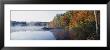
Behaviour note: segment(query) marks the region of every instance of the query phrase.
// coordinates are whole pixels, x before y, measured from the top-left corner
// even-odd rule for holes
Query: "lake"
[[[15,27],[11,27],[11,40],[55,40],[56,39],[52,32],[51,31],[47,31],[40,28],[43,28],[43,26],[13,26]]]
[[[74,31],[70,32],[65,32],[65,30],[63,29],[57,29],[45,30],[41,29],[45,26],[12,26],[11,29],[11,40],[72,40],[76,38],[76,33],[72,32]]]

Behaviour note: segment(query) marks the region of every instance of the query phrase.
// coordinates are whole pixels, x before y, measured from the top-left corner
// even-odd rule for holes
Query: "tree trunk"
[[[98,30],[97,19],[96,11],[94,9],[94,13],[96,24],[96,40],[98,36]]]

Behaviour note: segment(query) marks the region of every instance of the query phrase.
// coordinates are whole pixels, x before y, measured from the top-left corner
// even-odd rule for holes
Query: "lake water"
[[[55,40],[56,39],[54,35],[51,31],[47,31],[40,28],[43,28],[43,26],[15,26],[13,27],[12,25],[11,30],[11,40]]]

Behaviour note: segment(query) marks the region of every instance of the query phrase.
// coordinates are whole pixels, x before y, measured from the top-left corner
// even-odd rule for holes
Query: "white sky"
[[[59,11],[11,11],[11,20],[14,21],[24,21],[28,22],[37,21],[44,22],[48,22],[52,20],[53,20],[54,16],[56,16],[56,14],[59,14],[67,12],[65,11],[61,11],[57,10]]]

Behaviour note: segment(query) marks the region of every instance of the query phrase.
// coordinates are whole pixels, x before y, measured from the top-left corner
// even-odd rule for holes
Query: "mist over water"
[[[52,32],[41,29],[45,26],[12,26],[11,29],[11,40],[55,40],[56,39]]]

